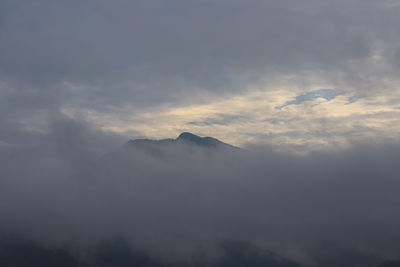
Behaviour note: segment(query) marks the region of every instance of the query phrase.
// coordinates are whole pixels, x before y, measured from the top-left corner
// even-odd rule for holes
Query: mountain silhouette
[[[121,148],[113,152],[108,153],[100,158],[92,168],[107,169],[105,168],[115,169],[114,167],[126,163],[127,168],[132,168],[136,163],[132,162],[132,160],[143,157],[149,156],[154,158],[166,160],[179,157],[182,160],[196,160],[188,158],[199,154],[200,153],[208,157],[217,156],[222,156],[227,152],[231,155],[238,155],[238,153],[246,151],[231,145],[212,137],[202,137],[188,132],[184,132],[174,139],[170,138],[157,140],[149,139],[138,139],[130,140],[124,144]],[[121,166],[116,169],[123,168]]]
[[[197,135],[193,134],[189,132],[183,132],[175,139],[170,139],[172,138],[158,140],[146,139],[136,139],[128,141],[124,146],[126,148],[132,148],[151,149],[164,147],[169,146],[175,146],[186,145],[205,148],[213,148],[234,149],[238,149],[238,148],[229,144],[223,142],[215,138],[211,137],[201,137]]]

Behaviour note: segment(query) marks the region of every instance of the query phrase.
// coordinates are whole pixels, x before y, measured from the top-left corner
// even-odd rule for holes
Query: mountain
[[[174,139],[170,138],[157,140],[147,139],[136,139],[128,141],[118,150],[109,153],[100,158],[96,163],[96,168],[103,169],[115,169],[114,166],[121,166],[117,168],[126,168],[119,165],[126,163],[131,169],[136,163],[131,162],[148,156],[159,159],[175,159],[179,158],[179,160],[196,160],[190,157],[202,155],[207,157],[222,156],[227,152],[231,155],[236,155],[244,150],[221,141],[212,137],[202,137],[188,132],[184,132]]]
[[[124,146],[124,148],[152,149],[165,147],[170,146],[174,147],[175,146],[179,146],[186,145],[195,147],[208,148],[236,149],[238,148],[226,143],[212,137],[201,137],[197,135],[187,132],[183,132],[175,139],[163,139],[159,140],[145,139],[137,139],[128,141]]]

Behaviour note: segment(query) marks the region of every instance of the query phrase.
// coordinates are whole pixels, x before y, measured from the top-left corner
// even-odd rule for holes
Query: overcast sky
[[[400,0],[90,0],[0,0],[0,233],[21,233],[38,240],[59,242],[92,240],[96,241],[119,234],[142,244],[179,251],[203,241],[229,238],[247,240],[307,263],[318,262],[318,254],[331,250],[321,247],[326,242],[341,249],[334,258],[347,260],[340,251],[348,249],[381,259],[399,257],[400,193]],[[179,146],[165,146],[157,153],[120,149],[127,140],[137,138],[174,138],[184,131],[215,138],[248,149],[227,151]],[[320,262],[315,266],[330,266]]]
[[[57,115],[82,121],[99,130],[129,138],[144,137],[157,138],[174,137],[183,131],[213,136],[234,144],[258,143],[286,147],[318,149],[334,146],[344,146],[355,141],[398,141],[400,134],[400,30],[400,0],[303,0],[213,0],[92,1],[86,0],[53,1],[1,0],[0,6],[0,146],[30,143],[49,131],[49,122]]]

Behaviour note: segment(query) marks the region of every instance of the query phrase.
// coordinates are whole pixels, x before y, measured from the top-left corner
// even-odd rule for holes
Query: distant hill
[[[238,155],[246,150],[230,145],[212,137],[202,137],[188,132],[184,132],[174,139],[171,138],[158,140],[146,139],[136,139],[128,141],[120,148],[103,156],[98,160],[94,164],[84,175],[90,176],[94,175],[89,174],[95,171],[101,173],[94,176],[105,175],[115,176],[115,172],[125,170],[125,173],[134,173],[138,168],[150,163],[145,160],[149,157],[153,159],[170,160],[177,160],[180,162],[188,162],[192,164],[200,157],[224,157],[227,153],[231,156]],[[140,159],[145,161],[139,164]]]
[[[166,139],[157,140],[147,139],[137,139],[131,140],[124,144],[123,148],[128,149],[139,149],[154,153],[160,150],[167,148],[182,148],[186,147],[211,149],[234,150],[238,150],[239,148],[223,142],[215,138],[211,137],[201,137],[197,135],[187,132],[183,132],[175,139],[170,138]]]

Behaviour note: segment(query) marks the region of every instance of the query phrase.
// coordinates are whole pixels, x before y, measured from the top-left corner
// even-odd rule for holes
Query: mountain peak
[[[189,132],[184,132],[180,134],[176,140],[178,141],[182,141],[188,143],[192,143],[200,146],[211,147],[216,147],[224,144],[226,144],[214,138],[210,137],[201,137],[196,135]]]
[[[211,137],[201,137],[192,133],[188,132],[183,132],[175,139],[164,139],[158,140],[144,139],[140,139],[130,140],[125,146],[132,147],[140,148],[157,147],[176,144],[182,143],[181,144],[193,145],[203,147],[212,147],[217,148],[215,147],[236,148],[219,140]]]
[[[193,134],[189,132],[184,132],[180,134],[177,138],[177,140],[192,140],[203,139],[200,136]]]

